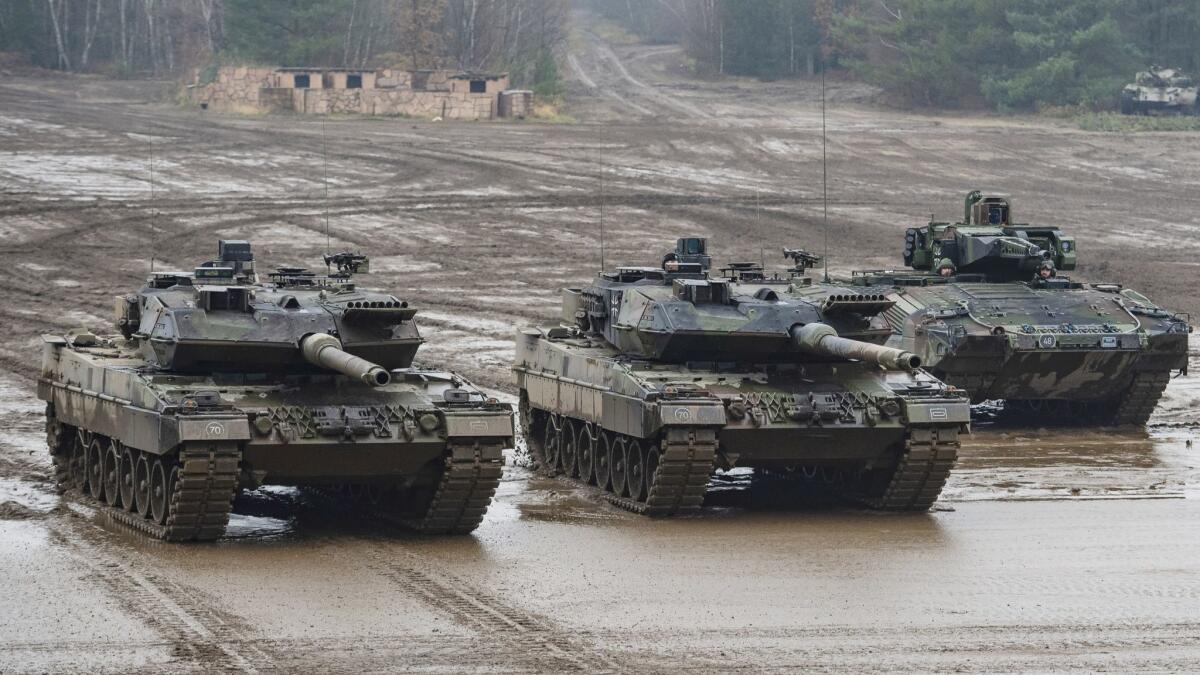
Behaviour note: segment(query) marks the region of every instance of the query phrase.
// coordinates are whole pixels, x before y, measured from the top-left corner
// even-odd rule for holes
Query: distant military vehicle
[[[392,295],[357,289],[351,275],[368,270],[365,256],[338,253],[325,259],[337,271],[322,276],[300,268],[280,268],[260,283],[248,242],[221,241],[218,259],[187,273],[155,273],[139,292],[116,298],[119,335],[100,337],[81,330],[62,336],[46,336],[38,395],[47,402],[47,436],[58,482],[65,490],[89,499],[118,520],[150,536],[173,541],[212,540],[223,535],[236,492],[266,484],[322,487],[357,495],[378,512],[424,533],[467,533],[479,524],[501,476],[503,448],[512,444],[512,407],[497,402],[454,374],[411,367],[421,341],[414,318],[416,310]]]
[[[1076,269],[1076,240],[1055,227],[1014,224],[1010,200],[973,191],[966,199],[963,222],[932,222],[923,229],[909,229],[905,235],[904,262],[913,270],[856,272],[852,282],[866,291],[885,294],[894,304],[883,313],[895,332],[888,345],[915,352],[938,378],[969,391],[974,401],[1004,400],[1008,410],[1034,414],[1043,421],[1142,426],[1147,421],[1174,371],[1186,369],[1189,326],[1185,317],[1165,310],[1135,291],[1110,283],[1081,284],[1059,275],[1059,271]]]
[[[1200,90],[1192,78],[1176,69],[1153,66],[1149,70],[1140,72],[1136,76],[1135,83],[1126,85],[1121,93],[1121,112],[1126,115],[1139,114],[1171,114],[1200,115]]]
[[[701,506],[711,473],[718,468],[749,467],[789,480],[818,479],[835,486],[839,493],[881,510],[926,510],[936,500],[955,461],[961,432],[970,420],[967,398],[921,370],[918,356],[878,344],[891,333],[878,314],[893,304],[878,294],[859,294],[844,288],[813,298],[797,298],[792,291],[813,285],[802,273],[816,258],[799,250],[790,252],[798,271],[786,278],[768,278],[757,263],[733,263],[713,278],[705,239],[685,237],[659,267],[623,267],[601,273],[590,286],[563,290],[562,325],[518,331],[514,370],[520,394],[520,418],[532,455],[546,473],[565,475],[600,487],[617,506],[656,517],[695,513]]]

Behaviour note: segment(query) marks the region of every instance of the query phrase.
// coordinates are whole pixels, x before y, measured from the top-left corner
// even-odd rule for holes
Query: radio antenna
[[[604,154],[603,147],[604,139],[602,134],[598,155],[600,196],[599,211],[600,245],[600,272],[602,273],[606,270],[605,249],[605,173]]]
[[[158,214],[156,200],[155,165],[155,160],[153,140],[153,134],[148,135],[149,151],[150,196],[151,208],[151,220],[150,224],[151,244],[150,275],[154,275],[156,258],[157,222]]]
[[[326,243],[325,252],[327,260],[331,252],[330,245],[330,228],[329,195],[328,161],[327,144],[326,122],[323,117],[321,121],[322,141],[323,167],[324,199],[324,212]],[[327,261],[327,269],[329,264]]]
[[[755,190],[755,220],[756,228],[761,231],[761,209],[760,198],[761,190],[757,187]],[[760,262],[764,273],[766,268],[765,261],[765,246],[760,244]]]
[[[829,227],[828,194],[827,149],[826,93],[825,73],[826,67],[824,49],[822,44],[820,61],[821,71],[821,112],[822,134],[822,183],[823,195],[822,199],[823,207],[824,251],[824,282],[828,284],[830,280],[829,273]]]

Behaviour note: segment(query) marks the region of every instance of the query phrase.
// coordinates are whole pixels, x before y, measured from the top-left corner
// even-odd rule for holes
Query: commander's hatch
[[[207,286],[197,286],[197,304],[199,308],[208,311],[228,311],[245,312],[249,310],[250,296],[250,289],[245,287]]]

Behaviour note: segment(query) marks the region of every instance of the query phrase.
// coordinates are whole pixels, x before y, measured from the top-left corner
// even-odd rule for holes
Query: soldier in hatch
[[[956,266],[947,258],[942,258],[937,269],[939,275],[944,278],[948,278],[954,276],[956,272]]]
[[[1040,264],[1037,274],[1037,280],[1047,280],[1056,277],[1056,270],[1053,262],[1049,260],[1045,260]]]

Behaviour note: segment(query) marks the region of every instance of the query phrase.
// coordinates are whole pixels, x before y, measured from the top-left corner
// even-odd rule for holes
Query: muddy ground
[[[692,520],[647,522],[511,463],[496,504],[475,537],[420,540],[357,520],[334,505],[281,488],[240,499],[227,539],[215,545],[175,546],[141,542],[79,504],[53,494],[34,386],[42,332],[108,325],[113,295],[136,286],[150,268],[187,268],[214,254],[218,237],[251,238],[264,264],[315,264],[328,244],[372,255],[370,285],[388,288],[422,308],[424,363],[445,363],[488,386],[512,394],[507,372],[514,327],[555,317],[558,287],[586,279],[599,266],[602,221],[607,262],[653,263],[678,235],[707,235],[720,260],[764,258],[776,266],[782,245],[823,250],[819,89],[812,83],[704,82],[681,75],[677,48],[615,44],[584,30],[568,60],[573,123],[435,123],[415,120],[222,117],[174,106],[164,84],[16,75],[0,83],[0,529],[0,671],[174,672],[207,670],[440,671],[931,670],[1192,669],[1200,658],[1200,493],[1197,466],[1200,389],[1195,376],[1176,380],[1147,432],[976,430],[937,510],[917,516],[889,516],[838,508],[757,512],[732,491]],[[829,92],[830,258],[833,271],[897,265],[903,227],[958,214],[963,193],[976,187],[1013,193],[1019,220],[1060,223],[1080,238],[1082,278],[1122,281],[1195,316],[1200,308],[1200,155],[1197,134],[1096,135],[1046,120],[906,114],[878,108],[863,85],[832,84]],[[1193,372],[1200,372],[1200,342],[1193,342]]]

